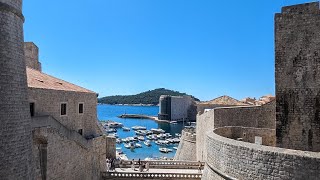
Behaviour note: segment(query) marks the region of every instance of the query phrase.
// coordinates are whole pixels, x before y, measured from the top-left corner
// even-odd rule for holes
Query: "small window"
[[[35,103],[30,103],[30,113],[31,117],[34,117],[35,111]]]
[[[84,104],[83,103],[79,103],[79,114],[83,114],[84,110]]]
[[[78,132],[80,135],[83,135],[83,129],[79,129]]]
[[[65,103],[61,103],[61,116],[67,115],[67,104]]]

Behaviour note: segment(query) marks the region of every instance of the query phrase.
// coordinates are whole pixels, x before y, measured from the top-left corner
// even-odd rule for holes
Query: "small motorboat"
[[[107,134],[108,133],[112,133],[117,132],[117,130],[113,128],[108,128],[110,129],[106,129]]]
[[[177,121],[170,121],[170,124],[177,124]]]
[[[123,143],[122,142],[121,139],[117,138],[119,139],[116,139],[116,143],[119,144]]]
[[[122,127],[123,131],[130,131],[130,128],[126,127]]]
[[[123,124],[121,123],[116,122],[112,122],[107,125],[111,128],[119,128],[123,126]]]
[[[137,148],[142,148],[142,145],[138,143],[136,143],[135,146]]]
[[[158,134],[165,133],[165,131],[164,130],[159,128],[159,129],[158,129],[153,128],[149,130],[153,132],[151,133]]]
[[[151,141],[150,140],[146,140],[144,143],[145,145],[149,147],[150,145],[151,147]]]
[[[179,143],[180,141],[180,139],[178,138],[174,138],[173,141],[173,143]]]
[[[136,134],[141,136],[145,136],[146,135],[146,131],[144,130],[139,130],[135,131]]]
[[[159,148],[159,151],[163,153],[167,153],[172,152],[172,149],[164,148]]]
[[[175,137],[181,137],[181,134],[179,133],[175,133]]]
[[[174,150],[178,150],[178,147],[173,147]]]
[[[132,129],[135,130],[146,130],[148,128],[141,126],[133,126]]]
[[[138,136],[138,140],[140,141],[144,141],[146,139],[142,136]]]
[[[125,148],[130,149],[131,148],[131,144],[127,143],[125,143],[124,146]]]

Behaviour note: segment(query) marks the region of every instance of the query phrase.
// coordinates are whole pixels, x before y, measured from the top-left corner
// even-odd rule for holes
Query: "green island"
[[[134,95],[123,95],[109,96],[103,97],[98,99],[98,103],[105,104],[137,104],[154,105],[158,105],[160,96],[163,95],[178,96],[182,96],[187,95],[189,94],[178,92],[180,91],[175,91],[163,88],[159,88],[157,89],[151,90]],[[200,100],[190,95],[195,101],[200,101]]]

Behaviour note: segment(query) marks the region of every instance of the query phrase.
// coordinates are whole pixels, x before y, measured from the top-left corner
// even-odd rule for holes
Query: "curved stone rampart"
[[[203,176],[203,180],[220,179],[306,179],[311,180],[320,178],[320,153],[294,150],[259,145],[245,142],[238,141],[220,136],[213,132],[212,132],[207,135],[206,145],[207,149],[207,157],[206,164]]]
[[[261,106],[253,106],[231,107],[222,107],[216,108],[212,110],[201,115],[197,116],[197,131],[196,129],[197,135],[197,160],[205,161],[206,157],[206,148],[205,146],[206,134],[216,128],[228,126],[238,126],[260,128],[266,128],[275,129],[275,120],[276,116],[275,111],[276,110],[275,105],[277,104],[273,101],[269,103]]]
[[[261,138],[261,145],[270,146],[276,146],[276,133],[275,129],[261,128],[246,127],[236,126],[226,126],[228,127],[223,127],[215,129],[215,133],[221,136],[232,139],[251,143],[256,143],[256,140]]]
[[[179,144],[178,149],[175,155],[174,160],[185,161],[196,161],[196,138],[195,129],[184,129],[181,134],[182,134],[181,139]]]

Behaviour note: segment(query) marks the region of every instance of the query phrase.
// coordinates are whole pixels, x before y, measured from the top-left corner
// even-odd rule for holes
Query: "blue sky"
[[[102,96],[122,94],[134,94],[161,87],[176,90],[194,95],[202,100],[209,100],[221,95],[229,95],[239,99],[250,96],[257,97],[267,94],[274,94],[274,14],[280,11],[282,6],[308,2],[307,0],[221,0],[217,1],[211,0],[56,0],[52,1],[40,0],[24,1],[24,13],[26,20],[24,25],[25,33],[25,41],[34,41],[40,49],[40,59],[44,72],[95,91]]]

